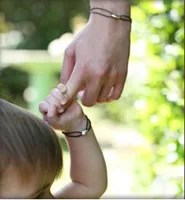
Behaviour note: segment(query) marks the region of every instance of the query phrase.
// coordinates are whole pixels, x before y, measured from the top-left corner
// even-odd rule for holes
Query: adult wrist
[[[114,33],[123,37],[123,34],[130,34],[131,28],[131,23],[129,22],[125,22],[121,20],[117,20],[112,18],[108,18],[103,16],[91,13],[89,17],[89,19],[88,24],[89,24],[94,27],[95,30],[101,30],[103,33],[104,34],[107,32],[114,32]],[[114,31],[117,30],[116,32]]]
[[[91,8],[96,7],[98,7],[109,10],[114,13],[119,15],[123,14],[129,16],[130,16],[130,9],[131,5],[130,0],[90,0],[90,6]]]
[[[126,21],[127,22],[132,23],[132,19],[127,15],[122,15],[124,14],[120,15],[116,14],[109,10],[103,8],[97,7],[93,7],[92,9],[91,7],[90,13],[95,15],[99,15],[104,17],[113,19],[118,21],[118,20],[122,21]]]
[[[131,28],[131,19],[129,23],[129,21],[118,20],[111,17],[108,18],[104,16],[99,15],[101,14],[90,13],[89,19],[88,23],[92,24],[98,27],[97,30],[111,31],[116,29],[118,34],[120,34],[125,33],[130,34]],[[116,15],[124,15],[130,17],[130,1],[128,0],[91,0],[90,3],[90,9],[97,8],[104,9]],[[97,12],[104,14],[108,14],[104,12],[100,10]],[[110,15],[110,14],[107,15],[111,16]]]

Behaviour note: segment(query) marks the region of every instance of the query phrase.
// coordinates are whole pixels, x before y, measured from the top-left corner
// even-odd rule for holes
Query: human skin
[[[63,65],[61,73],[61,82],[68,85],[69,93],[69,99],[72,99],[81,90],[83,90],[83,94],[81,100],[83,105],[88,106],[92,106],[98,102],[107,102],[119,99],[123,90],[127,75],[130,46],[130,36],[131,26],[130,22],[113,19],[94,14],[90,14],[88,22],[82,31],[78,34],[67,48],[65,52]],[[96,7],[104,8],[111,11],[116,14],[124,14],[130,16],[130,0],[91,0],[90,3],[91,8]]]
[[[0,185],[0,198],[7,199],[29,199],[40,198],[49,199],[54,198],[61,199],[87,199],[91,198],[93,199],[100,198],[105,191],[107,186],[107,176],[106,167],[103,155],[92,128],[91,128],[86,136],[75,138],[65,137],[68,144],[71,160],[71,172],[70,170],[71,181],[67,185],[63,187],[56,193],[51,194],[50,189],[55,177],[54,173],[46,178],[43,178],[44,176],[39,168],[30,173],[30,177],[26,181],[21,178],[15,166],[10,161],[10,163],[3,172]],[[61,131],[79,131],[85,129],[87,121],[82,109],[78,103],[74,101],[69,104],[64,109],[62,105],[67,99],[67,89],[60,84],[57,88],[53,89],[46,99],[40,104],[40,110],[44,117],[44,120],[54,128]]]
[[[74,199],[79,198],[100,198],[105,191],[107,186],[107,176],[106,167],[102,152],[97,141],[94,133],[92,127],[87,135],[75,138],[67,137],[66,138],[69,148],[71,160],[71,182],[64,187],[55,194],[52,195],[56,198],[70,198]],[[40,110],[44,117],[44,120],[54,128],[58,130],[67,132],[84,130],[86,126],[87,120],[80,105],[75,101],[71,102],[68,106],[63,109],[61,104],[68,100],[68,92],[67,88],[60,83],[57,88],[53,89],[50,94],[40,105]]]

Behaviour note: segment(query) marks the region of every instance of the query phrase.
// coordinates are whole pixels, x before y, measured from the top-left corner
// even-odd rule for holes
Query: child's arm
[[[67,185],[63,188],[56,194],[54,194],[54,198],[99,198],[105,192],[107,185],[107,178],[106,167],[103,155],[97,141],[93,131],[91,128],[87,135],[75,138],[67,137],[66,138],[69,147],[71,158],[71,178],[72,182]],[[63,101],[65,97],[65,93],[62,96],[60,87],[56,88],[58,89],[53,90],[52,94],[41,104],[40,108],[41,112],[45,114],[45,120],[52,126],[57,129],[67,132],[84,130],[86,126],[87,120],[80,106],[75,102],[69,105],[63,113],[61,107],[61,101]]]
[[[56,195],[57,198],[99,198],[104,192],[106,188],[107,184],[107,179],[105,163],[103,157],[102,153],[96,139],[92,129],[88,132],[88,135],[77,138],[72,138],[66,137],[69,146],[71,158],[71,176],[72,182],[70,183],[57,194]],[[85,123],[82,121],[83,126],[79,126],[77,130],[81,130],[85,127]]]

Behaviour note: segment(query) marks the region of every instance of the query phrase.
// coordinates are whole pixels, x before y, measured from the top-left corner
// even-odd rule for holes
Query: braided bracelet
[[[131,23],[132,23],[132,20],[129,16],[125,15],[121,15],[115,14],[112,12],[106,9],[102,8],[95,7],[90,9],[90,13],[95,14],[97,14],[105,17],[112,18],[118,20],[127,21]],[[100,12],[102,11],[105,13]]]
[[[91,122],[87,116],[85,114],[86,120],[86,128],[84,130],[80,131],[65,132],[62,132],[65,136],[70,137],[79,137],[87,135],[91,128]]]

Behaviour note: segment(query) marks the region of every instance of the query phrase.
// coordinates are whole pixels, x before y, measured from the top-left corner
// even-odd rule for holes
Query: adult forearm
[[[114,14],[122,14],[130,16],[130,0],[90,0],[90,6],[91,8],[96,7],[98,7],[110,10],[111,11],[116,13]]]

